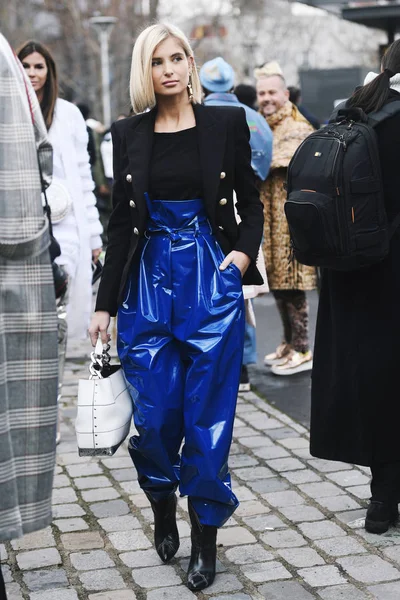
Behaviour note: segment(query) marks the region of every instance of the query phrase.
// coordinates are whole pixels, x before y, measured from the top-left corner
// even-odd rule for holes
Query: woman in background
[[[53,224],[53,232],[61,247],[61,256],[55,260],[68,271],[69,280],[68,288],[58,300],[57,305],[59,324],[59,399],[61,394],[67,339],[67,334],[74,338],[86,338],[92,307],[92,261],[97,261],[102,249],[101,237],[102,229],[96,205],[96,199],[93,193],[94,183],[92,179],[89,158],[87,150],[88,138],[85,122],[78,107],[58,97],[58,80],[55,62],[48,49],[41,43],[28,41],[18,49],[17,54],[30,80],[38,98],[48,133],[49,140],[53,148],[53,181],[69,200],[69,211],[62,220]],[[48,193],[51,198],[51,185]]]
[[[367,466],[371,469],[371,500],[367,510],[365,527],[369,533],[383,534],[399,517],[398,505],[400,498],[400,457],[399,434],[400,404],[398,396],[398,374],[400,358],[399,338],[400,334],[399,300],[400,294],[400,231],[398,227],[391,240],[390,251],[384,260],[372,266],[349,272],[323,269],[316,333],[314,363],[312,378],[311,452],[315,457]],[[368,114],[400,101],[400,40],[396,40],[387,50],[382,60],[381,73],[369,74],[363,86],[357,88],[346,104],[346,108],[358,107]],[[376,126],[385,208],[390,224],[400,212],[400,173],[398,165],[400,150],[400,110]],[[360,173],[371,186],[375,185],[372,173],[364,173],[360,162]]]

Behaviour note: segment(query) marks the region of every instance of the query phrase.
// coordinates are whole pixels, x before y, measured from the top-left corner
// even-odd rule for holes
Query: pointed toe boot
[[[159,556],[164,563],[168,563],[175,555],[179,548],[180,543],[176,520],[176,515],[177,499],[175,493],[171,494],[165,498],[155,501],[147,492],[146,495],[150,501],[154,516],[154,541],[156,550]]]
[[[212,526],[202,525],[189,500],[189,513],[191,524],[191,540],[192,546],[187,578],[187,587],[191,590],[195,592],[199,591],[211,585],[214,581],[216,569],[216,548],[217,528]]]

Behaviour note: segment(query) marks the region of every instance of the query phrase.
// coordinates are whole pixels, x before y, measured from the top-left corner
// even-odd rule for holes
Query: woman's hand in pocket
[[[249,266],[251,261],[250,257],[246,254],[242,252],[233,250],[226,256],[222,262],[219,267],[220,270],[225,270],[228,266],[228,265],[232,263],[236,265],[240,271],[243,276]]]
[[[93,315],[89,329],[89,333],[91,341],[93,347],[96,345],[99,335],[103,344],[107,344],[111,338],[110,334],[107,333],[110,322],[110,314],[105,311],[97,311]]]

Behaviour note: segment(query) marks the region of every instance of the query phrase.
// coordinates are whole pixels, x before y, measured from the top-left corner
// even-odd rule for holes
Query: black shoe
[[[177,500],[175,492],[156,502],[147,492],[146,494],[151,504],[154,515],[154,541],[156,550],[159,556],[164,563],[169,562],[175,555],[180,545],[179,535],[176,522],[176,514]]]
[[[371,533],[380,534],[387,532],[390,525],[394,525],[397,521],[399,517],[398,505],[395,502],[389,503],[371,500],[367,510],[367,513],[365,523],[365,530]]]
[[[217,527],[209,526],[200,524],[199,519],[189,499],[188,503],[189,513],[192,528],[191,531],[191,541],[192,545],[190,562],[188,569],[188,574],[187,587],[193,591],[199,591],[211,585],[214,581],[216,569],[216,547]]]
[[[241,370],[241,374],[239,388],[239,392],[245,392],[250,391],[250,384],[247,366],[246,365],[242,365]]]
[[[0,566],[0,600],[7,600],[5,585],[1,569],[1,564]]]

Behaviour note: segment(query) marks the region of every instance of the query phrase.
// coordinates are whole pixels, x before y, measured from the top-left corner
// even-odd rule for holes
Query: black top
[[[201,170],[196,127],[170,133],[154,133],[150,173],[150,195],[153,199],[176,200],[183,200],[203,197],[203,179]]]

